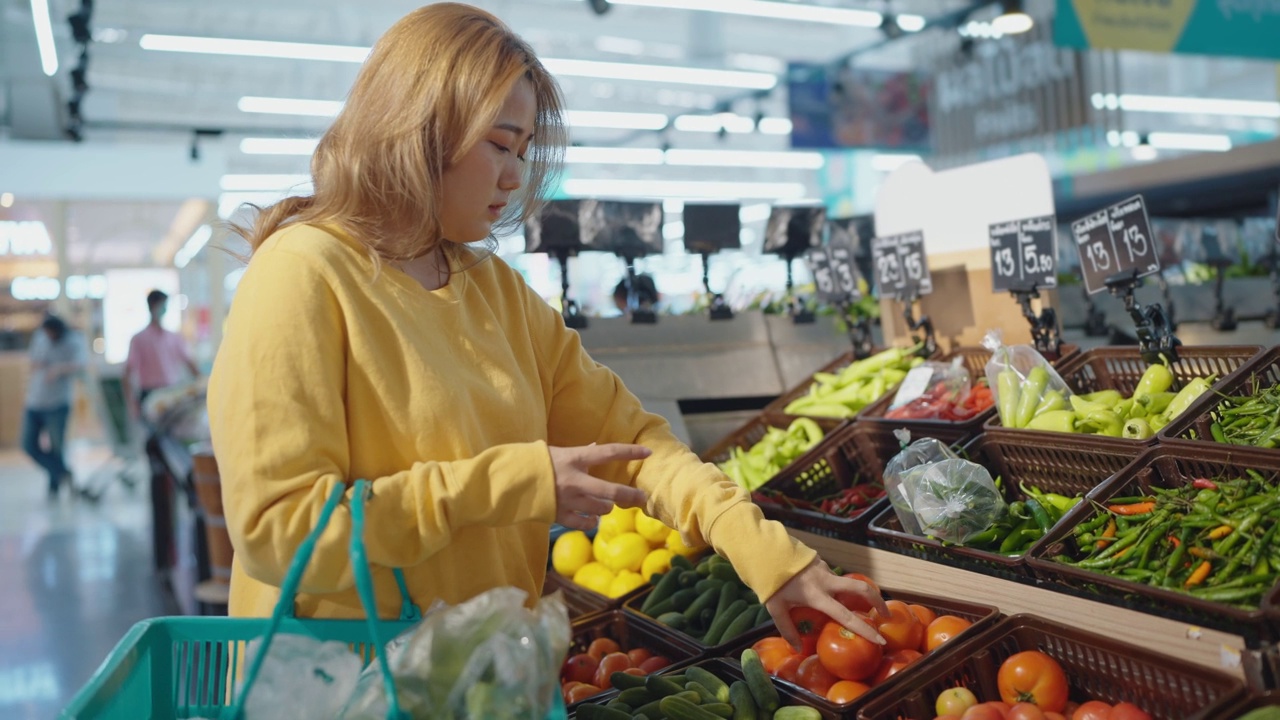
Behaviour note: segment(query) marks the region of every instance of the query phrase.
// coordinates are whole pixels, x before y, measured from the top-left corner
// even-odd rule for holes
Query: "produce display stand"
[[[1213,392],[1205,394],[1182,415],[1169,423],[1159,434],[1161,444],[1177,445],[1188,444],[1195,447],[1223,447],[1212,438],[1211,425],[1220,419],[1218,413],[1222,403],[1222,396],[1232,396],[1250,393],[1254,387],[1264,390],[1280,383],[1280,347],[1273,347],[1255,358],[1216,386]]]
[[[703,649],[682,635],[674,633],[662,626],[648,621],[637,615],[616,609],[580,618],[572,624],[569,657],[586,652],[592,641],[598,638],[608,638],[617,642],[624,651],[642,648],[673,661],[665,670],[675,672],[704,658]],[[570,711],[576,707],[576,703],[568,706]]]

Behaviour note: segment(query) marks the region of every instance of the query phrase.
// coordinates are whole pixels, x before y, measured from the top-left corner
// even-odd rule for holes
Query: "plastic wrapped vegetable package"
[[[985,368],[989,385],[993,390],[1000,420],[1005,427],[1071,432],[1072,429],[1055,427],[1054,423],[1061,420],[1060,412],[1070,410],[1069,399],[1072,394],[1063,379],[1043,356],[1030,345],[1005,346],[999,330],[991,330],[984,339],[982,345],[994,353]],[[1075,423],[1073,414],[1068,424]]]
[[[887,464],[884,475],[886,490],[899,521],[907,532],[918,535],[928,535],[945,541],[961,543],[991,527],[1005,512],[1005,502],[985,467],[957,457],[944,443],[933,438],[924,438],[908,445]],[[901,430],[904,443],[910,438]]]

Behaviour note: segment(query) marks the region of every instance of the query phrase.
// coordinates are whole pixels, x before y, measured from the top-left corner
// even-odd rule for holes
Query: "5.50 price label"
[[[918,231],[899,235],[873,238],[872,251],[877,284],[880,290],[881,296],[904,300],[916,295],[926,295],[932,292],[931,277],[925,256],[923,232]]]
[[[1160,267],[1143,198],[1136,196],[1072,223],[1072,233],[1078,248],[1086,288],[1090,295],[1105,290],[1107,278],[1120,273],[1135,271],[1139,278],[1159,272]]]
[[[1056,287],[1057,246],[1055,216],[1049,215],[995,224],[989,226],[993,291],[999,293],[1019,289],[1050,289]]]

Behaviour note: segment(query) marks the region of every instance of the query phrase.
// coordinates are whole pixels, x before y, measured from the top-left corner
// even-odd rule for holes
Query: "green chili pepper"
[[[1032,419],[1045,391],[1049,378],[1048,372],[1043,366],[1038,365],[1029,371],[1025,382],[1020,390],[1019,401],[1015,408],[1016,416],[1016,427],[1025,428]]]
[[[1220,424],[1216,422],[1212,423],[1210,428],[1213,439],[1217,442],[1222,443],[1228,443],[1222,428]]]
[[[1149,366],[1144,372],[1135,388],[1134,397],[1141,398],[1169,390],[1173,383],[1173,377],[1167,366],[1158,363]]]
[[[1047,531],[1051,528],[1052,523],[1047,512],[1041,504],[1033,497],[1026,500],[1026,507],[1030,510],[1031,514],[1042,533]]]
[[[1017,410],[1020,399],[1020,379],[1016,372],[1007,368],[997,374],[997,398],[998,410],[1001,421],[1006,427],[1017,428],[1022,426],[1017,424]]]

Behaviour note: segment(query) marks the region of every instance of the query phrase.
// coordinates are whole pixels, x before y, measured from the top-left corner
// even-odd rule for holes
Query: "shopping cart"
[[[113,483],[117,482],[131,490],[137,485],[139,474],[144,472],[141,462],[145,454],[141,437],[130,418],[121,376],[110,369],[96,369],[87,374],[85,385],[90,403],[94,408],[104,432],[104,437],[111,450],[111,459],[91,472],[72,489],[82,498],[96,503]]]

